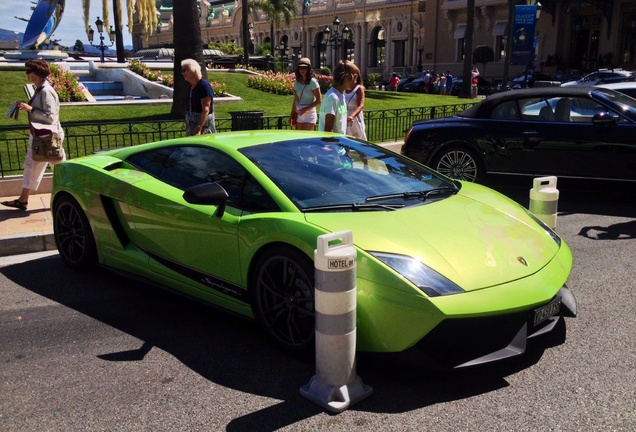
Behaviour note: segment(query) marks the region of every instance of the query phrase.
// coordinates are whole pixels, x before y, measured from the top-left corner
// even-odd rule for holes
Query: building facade
[[[301,57],[310,57],[314,65],[332,67],[336,60],[347,58],[355,62],[364,73],[381,73],[386,79],[392,72],[415,73],[420,70],[451,71],[455,76],[462,73],[465,50],[465,38],[467,26],[467,0],[314,0],[305,6],[298,0],[299,14],[288,27],[284,23],[273,31],[275,47],[284,47],[284,57],[295,60]],[[636,3],[632,0],[542,0],[535,33],[535,69],[551,75],[560,71],[575,75],[601,68],[618,67],[636,69]],[[516,4],[527,4],[522,0],[474,0],[473,49],[483,45],[491,47],[495,54],[494,61],[479,66],[485,79],[502,78],[506,61],[506,48],[511,18],[508,11]],[[203,42],[233,42],[242,47],[241,1],[212,5],[206,0],[199,0],[201,34]],[[173,33],[172,18],[172,0],[157,0],[159,24],[154,34],[145,35],[142,26],[137,23],[133,26],[133,50],[171,46]],[[247,19],[252,46],[271,42],[270,19],[259,11],[253,11]],[[509,65],[509,77],[523,72],[524,65]]]

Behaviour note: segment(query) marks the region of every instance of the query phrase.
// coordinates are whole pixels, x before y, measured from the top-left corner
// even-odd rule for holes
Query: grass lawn
[[[227,83],[229,93],[242,98],[244,102],[215,103],[216,118],[230,118],[229,111],[264,111],[266,115],[285,115],[290,112],[293,97],[286,95],[276,95],[247,87],[248,75],[244,74],[213,71],[208,73],[208,80]],[[61,122],[88,122],[126,120],[148,120],[169,118],[171,105],[150,106],[96,106],[91,107],[83,106],[74,107],[62,106],[60,118]],[[374,110],[434,106],[466,103],[471,100],[450,96],[426,95],[411,93],[366,90],[365,110]],[[26,99],[22,86],[27,83],[24,71],[0,71],[0,107],[5,113],[14,101]],[[22,112],[18,121],[1,117],[0,126],[14,126],[18,124],[26,124],[27,118]]]

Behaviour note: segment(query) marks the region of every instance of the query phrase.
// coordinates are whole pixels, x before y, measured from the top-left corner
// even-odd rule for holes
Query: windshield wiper
[[[371,202],[384,200],[397,198],[410,199],[417,199],[424,201],[432,196],[440,197],[438,196],[454,195],[458,193],[459,189],[451,187],[441,187],[433,189],[414,192],[404,192],[391,194],[387,194],[368,197],[365,200],[365,202]]]
[[[389,205],[373,203],[350,203],[348,204],[338,204],[318,206],[302,208],[301,211],[304,212],[316,212],[328,210],[346,210],[355,211],[376,210],[380,209],[391,210],[396,210],[404,207],[404,204],[391,204]]]

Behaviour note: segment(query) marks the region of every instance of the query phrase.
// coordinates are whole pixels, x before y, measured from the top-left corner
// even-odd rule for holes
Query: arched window
[[[382,27],[378,27],[372,32],[373,38],[371,44],[370,67],[376,67],[380,68],[385,66],[386,46],[385,31]]]
[[[343,58],[351,61],[356,63],[355,54],[355,35],[353,31],[354,30],[350,30],[347,35],[343,42],[344,57]]]
[[[326,41],[323,33],[319,31],[316,35],[315,54],[313,60],[318,65],[318,69],[323,68],[321,67],[326,67],[327,63],[327,53],[326,55],[327,50]]]

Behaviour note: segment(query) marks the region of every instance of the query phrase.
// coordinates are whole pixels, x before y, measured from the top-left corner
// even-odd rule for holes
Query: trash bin
[[[240,111],[238,112],[230,112],[231,117],[232,121],[232,131],[249,130],[254,130],[263,129],[263,120],[264,111]]]

